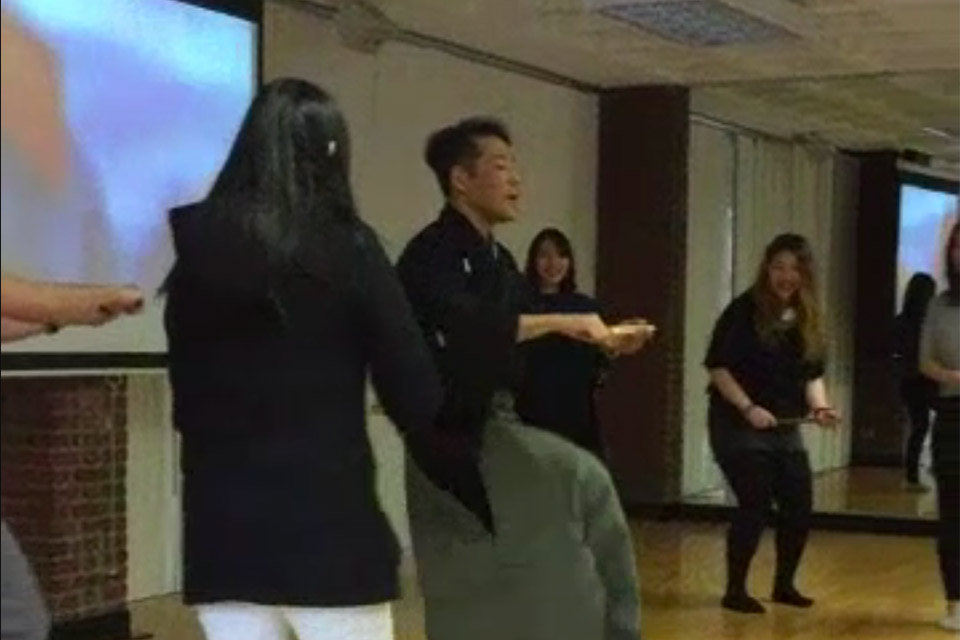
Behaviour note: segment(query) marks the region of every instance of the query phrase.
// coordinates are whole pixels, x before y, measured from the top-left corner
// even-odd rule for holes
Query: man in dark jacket
[[[522,425],[514,412],[510,392],[516,380],[515,344],[553,332],[595,343],[610,344],[614,336],[596,314],[525,314],[524,283],[510,252],[493,238],[492,228],[517,216],[520,188],[510,137],[502,123],[474,117],[434,133],[427,144],[426,161],[437,177],[447,202],[440,215],[408,244],[398,264],[399,275],[440,370],[446,393],[441,439],[411,444],[416,465],[408,465],[408,504],[414,548],[425,605],[427,633],[431,640],[516,639],[531,640],[632,640],[638,637],[639,607],[634,555],[629,531],[609,474],[595,457],[558,437]]]

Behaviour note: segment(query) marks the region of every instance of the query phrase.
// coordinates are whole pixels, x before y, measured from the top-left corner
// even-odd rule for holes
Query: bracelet
[[[749,413],[749,412],[758,406],[752,403],[749,403],[749,404],[740,410],[742,415],[746,417]]]

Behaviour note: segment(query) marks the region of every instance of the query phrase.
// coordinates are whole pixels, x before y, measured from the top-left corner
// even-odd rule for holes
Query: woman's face
[[[799,291],[803,282],[803,278],[798,257],[792,251],[782,251],[774,255],[768,266],[768,282],[771,291],[784,303],[790,303]]]
[[[563,255],[555,243],[548,239],[540,243],[536,255],[536,268],[541,290],[557,291],[570,269],[570,258]]]

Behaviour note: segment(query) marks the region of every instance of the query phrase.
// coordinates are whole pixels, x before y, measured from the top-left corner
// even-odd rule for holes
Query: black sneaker
[[[786,589],[774,589],[772,600],[778,603],[801,608],[809,608],[814,604],[814,600],[803,595],[793,587]]]
[[[765,613],[765,608],[755,599],[745,593],[735,594],[727,593],[722,600],[722,606],[726,609],[743,613],[760,614]]]

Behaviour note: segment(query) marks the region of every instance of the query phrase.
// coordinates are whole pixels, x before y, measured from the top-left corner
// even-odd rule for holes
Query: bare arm
[[[551,333],[559,333],[575,339],[591,342],[601,343],[609,338],[610,330],[597,314],[531,314],[519,316],[517,335],[517,343],[535,339]]]
[[[48,325],[24,322],[4,317],[0,317],[0,341],[5,343],[17,341],[38,335],[48,333],[55,329]]]
[[[818,377],[808,382],[806,386],[806,397],[808,406],[812,412],[812,416],[821,426],[832,427],[836,425],[840,420],[840,415],[830,404],[827,398],[826,388],[822,377]]]
[[[932,358],[927,358],[920,361],[920,372],[926,377],[940,384],[960,384],[960,370],[946,368]]]
[[[709,369],[710,380],[714,386],[728,402],[742,412],[748,410],[753,404],[750,398],[733,376],[728,369],[724,368]]]
[[[822,376],[808,382],[806,386],[806,396],[808,407],[812,410],[816,410],[820,408],[825,408],[830,406],[827,397],[825,385]]]
[[[132,313],[138,311],[142,305],[142,294],[133,287],[49,283],[29,280],[3,273],[0,289],[0,307],[3,317],[23,322],[57,326],[74,325],[100,325],[123,313]]]

